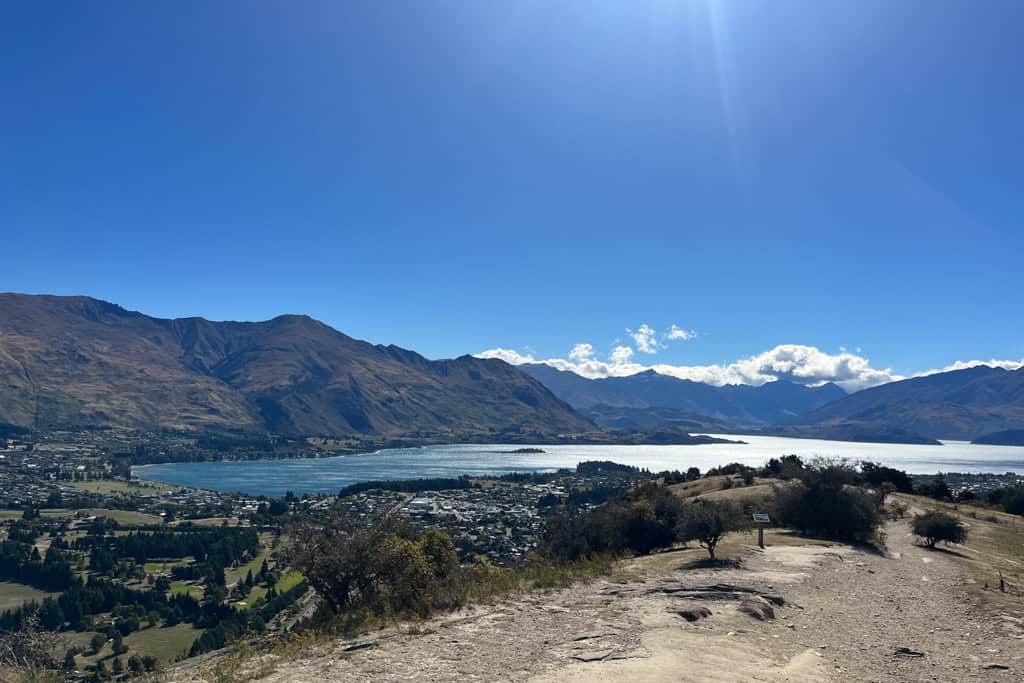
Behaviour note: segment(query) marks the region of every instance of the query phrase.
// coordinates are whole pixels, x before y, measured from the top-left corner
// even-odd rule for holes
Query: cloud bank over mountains
[[[591,379],[627,376],[650,370],[666,375],[716,386],[731,384],[761,385],[771,381],[784,380],[811,386],[832,382],[851,392],[906,378],[889,368],[874,368],[867,357],[842,349],[836,354],[830,354],[812,346],[789,344],[779,345],[762,353],[722,365],[717,364],[692,366],[636,362],[632,346],[616,345],[605,361],[600,359],[590,343],[582,343],[574,346],[566,358],[539,359],[512,349],[496,348],[483,351],[475,355],[482,358],[498,358],[514,365],[529,363],[542,363],[560,370],[570,371]],[[914,376],[919,376],[985,365],[1012,370],[1024,367],[1024,360],[993,360],[988,361],[972,360],[955,362],[943,368],[924,371]],[[633,337],[639,351],[646,354],[653,354],[660,348],[655,331],[645,324],[628,333]],[[693,337],[672,336],[675,331],[694,334],[673,325],[664,339],[689,339]]]

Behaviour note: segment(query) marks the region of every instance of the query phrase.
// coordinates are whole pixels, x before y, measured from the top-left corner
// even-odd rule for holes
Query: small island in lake
[[[523,448],[518,448],[513,450],[501,451],[493,451],[494,453],[509,454],[543,454],[547,452],[541,448],[529,447],[525,447]]]

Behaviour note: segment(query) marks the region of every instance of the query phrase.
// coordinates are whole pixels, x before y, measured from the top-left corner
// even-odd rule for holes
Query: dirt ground
[[[345,681],[617,681],[1024,681],[1024,614],[1019,607],[980,605],[976,595],[964,590],[964,567],[955,553],[925,549],[915,545],[906,520],[888,523],[888,553],[882,554],[840,545],[809,543],[771,534],[763,552],[745,536],[732,540],[730,555],[742,558],[741,566],[711,569],[691,568],[701,551],[671,552],[627,562],[611,577],[556,592],[530,594],[495,606],[478,607],[417,625],[386,630],[359,641],[338,641],[280,660],[268,655],[253,663],[249,674],[266,682]],[[180,672],[178,680],[197,680],[202,671]]]

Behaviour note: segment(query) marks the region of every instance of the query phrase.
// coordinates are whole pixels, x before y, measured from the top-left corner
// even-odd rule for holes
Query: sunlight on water
[[[608,460],[647,468],[654,471],[680,469],[696,466],[702,470],[734,461],[757,466],[772,457],[789,454],[811,457],[845,458],[853,461],[870,460],[915,473],[932,473],[940,471],[987,472],[1024,472],[1024,447],[974,445],[964,442],[947,442],[942,446],[860,443],[759,436],[725,436],[749,442],[745,445],[727,444],[677,446],[541,445],[545,453],[535,454],[510,453],[522,445],[446,445],[387,450],[372,454],[315,459],[160,464],[135,467],[136,476],[160,482],[225,491],[240,491],[255,495],[282,496],[288,489],[296,493],[334,493],[346,485],[367,480],[451,477],[462,475],[498,475],[515,471],[548,471],[565,467],[571,468],[583,460]]]

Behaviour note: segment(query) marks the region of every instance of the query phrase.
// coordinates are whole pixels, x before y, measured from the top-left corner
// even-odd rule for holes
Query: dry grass
[[[707,477],[684,483],[670,485],[669,488],[673,493],[683,498],[690,498],[714,491],[722,490],[725,480],[733,480],[734,484],[740,482],[740,478],[735,476],[715,476],[711,477]]]
[[[172,489],[175,487],[163,485],[158,486],[149,482],[138,481],[110,480],[97,479],[97,480],[65,482],[69,485],[84,491],[95,493],[116,494],[152,495],[164,490]]]
[[[45,592],[24,584],[6,581],[0,583],[0,612],[11,609],[15,609],[19,607],[23,604],[34,600],[40,602],[47,597],[55,597],[59,594],[53,593]]]
[[[957,505],[927,498],[896,493],[895,497],[910,508],[943,511],[957,516],[968,528],[967,542],[962,546],[939,547],[939,552],[948,552],[966,568],[966,575],[962,588],[990,607],[1024,609],[1024,518],[971,505]],[[1000,573],[1003,578],[1005,591],[999,591]]]
[[[736,487],[728,489],[713,490],[700,495],[699,498],[713,500],[728,500],[744,504],[748,503],[755,504],[765,504],[773,495],[773,489],[771,484],[760,484],[756,483],[750,486]]]
[[[163,523],[163,519],[159,516],[151,515],[134,511],[98,508],[91,508],[79,510],[83,515],[90,516],[105,517],[114,520],[120,524],[129,526],[146,525],[157,525]]]

